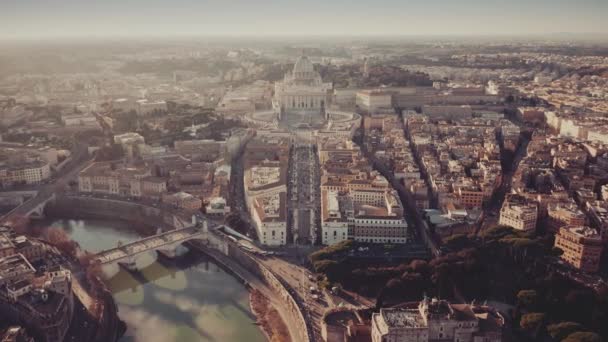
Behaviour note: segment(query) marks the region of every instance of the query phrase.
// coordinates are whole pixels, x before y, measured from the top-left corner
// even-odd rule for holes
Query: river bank
[[[127,326],[125,335],[117,341],[151,342],[170,341],[243,341],[262,342],[268,340],[264,335],[260,326],[255,324],[257,319],[251,309],[249,293],[244,285],[220,267],[213,259],[199,253],[189,252],[172,260],[159,260],[153,252],[137,258],[139,272],[128,272],[116,266],[103,280],[109,295],[118,311],[117,318],[125,322]],[[147,225],[134,226],[127,222],[119,220],[98,219],[66,220],[55,217],[39,223],[47,227],[56,227],[64,229],[84,250],[95,252],[114,247],[119,240],[125,243],[139,239],[143,236],[155,233],[155,228]],[[109,312],[112,307],[111,303],[103,307]],[[109,326],[114,324],[109,319],[108,330],[115,330]],[[97,341],[94,339],[77,339],[82,340]],[[106,341],[113,341],[109,335]]]
[[[270,303],[269,299],[263,295],[260,291],[251,288],[250,293],[250,301],[251,309],[257,319],[257,322],[270,342],[290,342],[291,340],[288,328],[278,312]]]

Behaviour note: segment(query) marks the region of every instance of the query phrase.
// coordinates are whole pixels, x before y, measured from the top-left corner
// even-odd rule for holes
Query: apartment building
[[[515,195],[509,195],[505,200],[501,209],[500,212],[499,224],[513,228],[513,229],[527,231],[536,229],[536,227],[538,216],[538,204],[521,196]]]
[[[556,234],[563,226],[584,226],[586,221],[586,217],[573,200],[562,202],[552,203],[547,206],[547,230]]]
[[[341,195],[338,191],[332,190],[322,190],[321,195],[321,236],[322,244],[327,245],[331,245],[349,239],[352,235],[352,230],[354,213],[352,200],[349,196]]]
[[[268,195],[255,196],[252,205],[251,215],[255,225],[260,243],[264,245],[275,246],[285,245],[287,243],[286,208],[286,192],[281,192]]]
[[[31,161],[7,165],[0,169],[0,184],[4,187],[20,184],[28,184],[26,185],[38,184],[50,178],[51,175],[50,164],[44,161],[39,160],[37,161]]]
[[[273,139],[254,139],[245,149],[245,171],[244,178],[245,198],[248,210],[255,226],[259,241],[264,245],[275,246],[287,244],[287,175],[288,145],[282,145],[286,141]]]
[[[355,204],[354,213],[354,238],[356,241],[376,243],[407,243],[407,230],[408,226],[403,213],[403,207],[395,191],[393,190],[384,192],[384,198],[381,206],[375,205],[371,203],[360,202],[359,204]]]
[[[107,162],[100,162],[92,164],[80,172],[78,179],[79,191],[85,193],[93,193],[111,195],[137,197],[160,198],[163,194],[167,192],[167,178],[152,176],[150,168],[144,164],[127,166],[120,164],[115,164]]]
[[[599,270],[600,262],[603,246],[601,237],[595,229],[585,226],[567,226],[561,228],[555,238],[555,246],[563,251],[563,253],[560,258],[572,266],[580,270],[591,273],[595,273]]]

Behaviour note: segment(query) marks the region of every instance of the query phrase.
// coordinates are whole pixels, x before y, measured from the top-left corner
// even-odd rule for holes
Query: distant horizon
[[[0,42],[34,42],[39,41],[50,42],[90,42],[146,40],[192,41],[196,40],[205,41],[221,40],[236,41],[243,39],[253,39],[263,41],[276,41],[289,39],[296,40],[342,40],[347,39],[354,40],[377,39],[381,41],[388,41],[400,39],[415,41],[425,40],[430,41],[456,41],[474,38],[499,41],[516,40],[521,42],[543,40],[558,40],[580,42],[608,42],[608,32],[555,32],[553,33],[523,33],[515,34],[507,33],[485,34],[458,34],[454,33],[404,34],[310,34],[216,34],[153,34],[113,35],[109,34],[87,35],[28,36],[21,36],[11,37],[0,35]]]
[[[3,0],[0,4],[0,40],[38,39],[160,37],[326,37],[376,37],[380,36],[415,37],[455,36],[470,37],[487,36],[506,37],[572,35],[608,36],[608,22],[604,18],[608,10],[608,0],[511,0],[507,2],[500,0],[378,0],[374,2],[358,0],[191,0],[90,0]]]

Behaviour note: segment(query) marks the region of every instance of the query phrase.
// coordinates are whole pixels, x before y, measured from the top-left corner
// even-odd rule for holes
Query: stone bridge
[[[48,203],[54,201],[56,197],[54,192],[48,191],[41,191],[31,198],[4,215],[0,219],[0,223],[7,225],[9,225],[16,219],[24,217],[29,217],[40,218],[44,216],[44,209]]]
[[[136,270],[137,268],[135,261],[137,256],[152,251],[156,251],[169,257],[175,256],[175,251],[177,247],[188,241],[195,240],[200,240],[207,243],[209,234],[207,221],[204,220],[189,227],[162,232],[155,235],[146,237],[141,239],[124,245],[120,244],[115,248],[103,251],[95,255],[93,261],[101,265],[107,265],[116,263],[131,270]]]

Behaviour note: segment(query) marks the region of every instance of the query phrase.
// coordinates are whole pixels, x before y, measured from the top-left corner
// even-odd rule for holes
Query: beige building
[[[547,217],[548,221],[547,230],[552,232],[557,233],[561,227],[568,226],[585,226],[586,216],[573,201],[571,202],[559,203],[552,203],[547,205]]]
[[[513,229],[527,231],[536,229],[536,227],[538,216],[538,204],[534,202],[517,195],[509,195],[504,202],[500,212],[499,224],[513,228]]]
[[[235,97],[225,96],[220,102],[215,110],[220,114],[229,115],[244,114],[254,112],[255,110],[255,104],[253,100],[248,97]]]
[[[402,307],[380,309],[380,313],[374,313],[371,320],[372,330],[372,342],[500,342],[502,338],[502,329],[504,325],[504,318],[494,309],[490,307],[465,304],[452,304],[444,300],[430,299],[426,298],[419,303],[409,303]]]
[[[596,230],[585,226],[569,226],[561,228],[555,238],[555,246],[563,251],[561,258],[566,262],[576,268],[583,271],[593,273],[598,271],[603,247],[602,240]]]
[[[394,111],[392,103],[393,94],[394,93],[380,90],[364,90],[356,93],[356,105],[358,109],[366,113],[389,112]]]
[[[138,153],[143,146],[145,146],[145,141],[144,137],[137,133],[133,132],[129,132],[121,134],[114,136],[114,143],[121,145],[124,151],[126,156],[131,159]]]
[[[205,139],[203,140],[189,140],[175,141],[175,149],[177,153],[197,160],[214,161],[224,156],[226,148],[226,141],[218,141]]]
[[[178,208],[190,211],[197,211],[201,209],[202,203],[201,199],[194,196],[190,194],[183,192],[180,192],[172,194],[162,196],[162,201],[167,204],[174,206]]]
[[[517,116],[521,121],[526,122],[544,122],[545,118],[545,108],[529,107],[520,107],[517,111]]]
[[[136,111],[138,115],[144,116],[156,112],[156,113],[167,112],[167,105],[166,101],[150,101],[146,99],[136,100]]]
[[[9,186],[17,184],[25,184],[29,185],[34,184],[38,184],[50,178],[51,174],[49,163],[42,161],[34,161],[32,162],[14,164],[0,169],[0,183],[3,186]]]
[[[18,326],[11,326],[5,331],[0,333],[0,342],[34,342],[34,339],[29,336],[25,328]]]
[[[462,205],[466,208],[480,209],[485,200],[489,197],[487,192],[485,192],[480,185],[474,184],[470,184],[472,185],[456,186],[454,190],[457,195],[461,205]]]
[[[167,182],[166,178],[151,176],[151,169],[145,165],[124,167],[123,165],[114,165],[108,162],[99,162],[92,164],[80,172],[78,179],[79,191],[85,193],[93,193],[109,195],[139,197],[160,198],[167,190]]]
[[[399,199],[395,191],[392,191],[384,191],[383,196],[382,205],[377,205],[373,202],[361,202],[354,199],[354,239],[357,241],[375,243],[407,243],[407,230],[408,226],[403,213],[403,208]]]
[[[4,231],[0,236],[9,237],[15,247],[14,254],[0,258],[0,309],[3,318],[13,323],[19,322],[25,326],[35,328],[38,335],[43,341],[62,341],[72,320],[73,307],[72,276],[70,271],[58,265],[53,265],[37,269],[31,265],[37,265],[42,258],[46,258],[53,249],[36,240],[31,240],[21,236],[16,236],[10,231]]]

